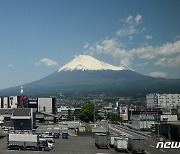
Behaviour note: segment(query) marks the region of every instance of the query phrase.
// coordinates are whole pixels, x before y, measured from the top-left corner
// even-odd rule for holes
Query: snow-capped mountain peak
[[[124,70],[124,67],[120,67],[114,66],[98,60],[88,55],[78,55],[80,56],[76,56],[75,59],[74,59],[59,69],[58,72],[63,71],[67,71],[80,70],[84,71],[89,70]]]

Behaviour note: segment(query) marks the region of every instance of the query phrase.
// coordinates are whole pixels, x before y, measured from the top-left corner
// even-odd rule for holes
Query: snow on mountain
[[[114,66],[98,60],[88,55],[80,55],[76,57],[74,58],[76,59],[74,59],[59,69],[58,72],[63,71],[67,71],[80,70],[84,71],[89,70],[124,70],[124,67],[120,67]]]

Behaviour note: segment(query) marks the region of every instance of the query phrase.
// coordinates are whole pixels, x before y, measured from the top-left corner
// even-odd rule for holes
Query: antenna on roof
[[[21,90],[20,91],[21,95],[23,95],[23,86],[21,86]]]

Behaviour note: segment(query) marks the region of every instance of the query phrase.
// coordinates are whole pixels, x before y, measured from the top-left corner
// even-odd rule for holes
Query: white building
[[[121,107],[120,105],[119,111],[120,113],[119,114],[123,121],[127,121],[128,119],[128,107],[127,106]]]
[[[134,126],[136,129],[147,128],[151,128],[151,126],[155,124],[155,119],[154,114],[144,114],[146,113],[143,114],[131,115],[130,118],[133,128]]]
[[[55,113],[55,99],[53,98],[38,98],[38,112],[43,112],[53,114],[51,113]]]
[[[153,93],[155,94],[150,94],[146,95],[146,100],[148,109],[149,108],[158,107],[163,108],[176,107],[180,106],[180,94],[161,94]]]
[[[9,104],[10,108],[17,108],[18,102],[18,96],[10,96],[9,99]]]
[[[174,122],[178,121],[177,115],[159,115],[157,120],[157,116],[155,117],[156,121],[159,120],[157,121],[164,122]]]
[[[68,119],[70,115],[71,108],[66,106],[62,106],[59,108],[57,108],[57,111],[60,116],[62,120],[68,120]]]

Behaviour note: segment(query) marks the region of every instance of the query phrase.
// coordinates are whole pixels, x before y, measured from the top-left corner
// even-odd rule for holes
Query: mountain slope
[[[118,67],[107,64],[90,57],[86,56],[80,56],[80,59],[76,58],[72,61],[59,69],[58,71],[51,74],[44,78],[37,81],[33,82],[23,85],[24,89],[24,94],[29,95],[52,95],[60,93],[68,93],[83,95],[100,93],[104,93],[108,95],[132,95],[152,93],[156,92],[159,93],[180,93],[180,80],[167,79],[159,78],[155,78],[148,76],[146,76],[130,70],[126,70],[122,67]],[[0,91],[0,95],[19,95],[20,87],[14,87],[6,89]],[[93,66],[92,62],[97,64],[97,66]],[[81,67],[78,66],[81,65]]]

